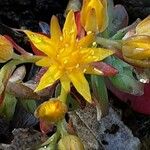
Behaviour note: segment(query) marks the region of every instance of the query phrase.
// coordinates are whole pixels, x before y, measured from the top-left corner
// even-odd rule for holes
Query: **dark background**
[[[66,7],[68,0],[0,0],[0,22],[5,24],[11,27],[19,28],[24,27],[34,30],[38,30],[38,22],[41,21],[46,21],[48,24],[52,14],[60,14],[62,15]],[[124,5],[128,12],[130,17],[130,23],[134,21],[137,18],[143,18],[150,14],[150,0],[114,0],[115,4],[119,4],[120,3]]]

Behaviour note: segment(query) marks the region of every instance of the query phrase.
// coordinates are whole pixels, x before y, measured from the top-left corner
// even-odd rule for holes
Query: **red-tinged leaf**
[[[75,19],[77,27],[78,35],[79,40],[80,39],[85,36],[85,31],[81,24],[80,17],[80,11],[78,11],[74,13],[75,15]]]
[[[117,50],[114,55],[118,57],[119,59],[124,60],[122,53],[123,52],[121,52],[118,50]]]
[[[5,93],[4,90],[0,96],[0,105],[1,105],[3,101],[5,96]]]
[[[40,129],[43,134],[46,134],[52,132],[54,129],[54,125],[52,124],[50,124],[43,120],[40,120]]]
[[[45,54],[36,48],[32,42],[30,42],[32,50],[35,55],[44,56]]]
[[[107,87],[111,90],[114,95],[118,97],[121,101],[128,102],[126,103],[130,102],[131,107],[134,111],[145,114],[150,115],[150,83],[146,84],[144,84],[144,94],[140,96],[136,96],[126,93],[122,92],[114,87],[110,82],[109,85]]]
[[[45,54],[35,47],[33,43],[30,41],[29,40],[33,53],[40,56],[45,56]],[[39,32],[41,33],[38,32],[38,34],[40,34],[46,36],[50,38],[51,37],[47,34],[43,33]]]
[[[107,64],[103,62],[96,62],[92,63],[92,66],[97,69],[103,72],[104,76],[113,76],[117,74],[118,72],[118,70],[114,68],[110,65]]]
[[[14,41],[10,36],[6,35],[4,35],[5,38],[10,41],[14,48],[21,54],[28,54],[28,52],[27,52]]]

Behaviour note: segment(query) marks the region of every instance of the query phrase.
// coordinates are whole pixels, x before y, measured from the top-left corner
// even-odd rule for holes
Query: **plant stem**
[[[60,136],[60,132],[58,131],[56,132],[49,138],[41,145],[42,147],[47,145],[56,143],[58,139]]]
[[[68,93],[65,91],[63,87],[61,87],[61,92],[59,97],[62,102],[66,103]]]
[[[97,36],[96,38],[96,42],[106,48],[114,48],[121,49],[121,43],[118,41],[107,39]]]
[[[66,122],[65,119],[62,120],[57,123],[57,130],[60,132],[61,136],[69,135],[68,134],[68,133],[65,127]]]
[[[14,61],[18,61],[19,65],[21,63],[34,63],[41,59],[42,57],[41,56],[31,55],[19,55],[14,53],[13,56]]]

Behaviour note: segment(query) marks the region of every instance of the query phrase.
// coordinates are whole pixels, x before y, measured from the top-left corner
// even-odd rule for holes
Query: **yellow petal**
[[[150,51],[150,37],[148,36],[136,36],[132,37],[124,41],[123,42],[122,51],[124,56],[129,57],[135,59],[141,59],[150,58],[149,49]]]
[[[67,15],[65,23],[63,29],[63,36],[66,40],[71,41],[69,40],[75,41],[77,34],[77,29],[75,21],[75,19],[73,11],[69,11],[69,13]]]
[[[84,28],[86,20],[87,19],[87,15],[88,1],[87,0],[83,0],[82,8],[80,14],[81,12],[81,23]]]
[[[91,31],[98,32],[96,31],[103,32],[105,30],[108,24],[107,6],[107,0],[84,0],[83,3],[81,11],[81,22],[82,26],[87,30],[85,31]]]
[[[90,31],[97,32],[98,30],[97,20],[96,15],[95,9],[91,9],[87,12],[88,14],[87,15],[87,19],[85,25],[85,29],[87,32]]]
[[[137,25],[136,29],[136,33],[139,35],[149,35],[150,37],[150,29],[149,31],[150,27],[150,16],[147,17]]]
[[[150,49],[146,50],[145,50],[136,54],[135,54],[129,58],[135,59],[139,59],[140,60],[145,59],[149,59],[150,57]]]
[[[46,36],[42,35],[43,34],[36,33],[26,30],[23,31],[26,33],[28,37],[37,49],[41,51],[51,57],[52,56],[54,56],[56,52],[55,47],[51,41],[51,39]]]
[[[123,46],[122,49],[123,55],[130,58],[135,59],[140,59],[138,60],[146,59],[150,58],[150,48],[148,49],[144,49],[139,47],[139,48],[136,47],[132,45],[127,46],[129,45],[125,46]]]
[[[85,47],[91,46],[89,45],[92,44],[94,41],[95,37],[93,33],[91,33],[81,39],[78,44],[79,48],[82,47],[84,48]]]
[[[123,45],[133,46],[136,47],[149,48],[150,46],[150,37],[148,36],[134,36],[130,38],[124,41],[123,40]]]
[[[145,35],[136,35],[138,36],[133,36],[123,41],[123,44],[131,44],[133,42],[139,43],[138,42],[144,43],[147,42],[147,44],[150,40],[150,37]]]
[[[56,16],[52,16],[51,20],[50,27],[51,38],[55,40],[61,39],[59,38],[63,35],[62,34],[58,20]]]
[[[5,62],[12,58],[13,52],[13,46],[12,45],[4,36],[0,35],[0,63],[4,63]]]
[[[82,58],[82,62],[86,64],[86,63],[97,62],[95,61],[100,61],[113,54],[115,53],[111,50],[106,49],[102,48],[83,48],[85,49],[81,49],[81,53],[83,54]]]
[[[128,58],[124,56],[123,55],[124,59],[125,60],[131,64],[135,66],[146,68],[150,68],[150,61],[148,60],[139,60]]]
[[[107,4],[107,0],[101,0],[103,7],[100,15],[99,12],[96,13],[98,22],[99,31],[102,32],[107,28],[108,24],[108,13]],[[97,9],[97,10],[101,10],[99,9],[101,8]],[[99,19],[100,18],[102,19]]]
[[[61,77],[60,80],[62,88],[68,93],[70,90],[70,79],[66,76],[65,75]]]
[[[89,5],[93,8],[95,9],[96,17],[97,24],[99,32],[100,31],[101,32],[105,30],[108,24],[108,20],[107,9],[107,0],[91,0]]]
[[[42,59],[36,62],[37,67],[38,66],[49,67],[51,64],[51,59],[48,57],[43,57]]]
[[[40,82],[35,90],[35,92],[39,91],[51,85],[57,80],[61,77],[62,73],[58,68],[56,65],[52,65],[42,77],[40,81]]]
[[[92,99],[91,101],[91,97],[89,85],[85,77],[84,78],[84,74],[79,70],[76,70],[74,71],[69,74],[68,75],[71,81],[76,89],[85,99],[86,100],[91,103]]]
[[[89,66],[87,68],[86,66],[85,73],[88,74],[101,75],[103,75],[103,72],[95,68],[91,65],[87,65]]]

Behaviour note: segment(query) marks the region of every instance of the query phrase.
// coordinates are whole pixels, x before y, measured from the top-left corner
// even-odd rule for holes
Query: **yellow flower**
[[[41,119],[44,120],[49,121],[47,122],[55,123],[59,121],[64,118],[65,115],[67,111],[67,107],[66,104],[65,104],[61,101],[58,99],[51,99],[43,103],[36,109],[35,114],[36,117]]]
[[[63,137],[58,143],[58,150],[84,150],[84,147],[81,141],[77,136],[73,135],[67,135]]]
[[[130,38],[126,39],[128,40],[121,41],[123,42],[122,49],[123,56],[126,61],[134,65],[141,67],[150,67],[150,59],[149,61],[150,57],[150,36],[134,36]]]
[[[83,27],[84,27],[87,32],[89,31],[98,32],[103,32],[106,28],[108,24],[107,6],[107,0],[83,0],[83,5],[81,11],[81,23]]]
[[[138,24],[136,28],[136,34],[139,35],[149,35],[150,37],[150,16],[147,17]]]
[[[31,41],[34,45],[36,47],[41,51],[45,53],[46,55],[45,57],[36,63],[37,65],[45,67],[49,67],[48,68],[47,72],[43,75],[38,86],[35,91],[38,91],[43,89],[51,85],[57,80],[59,79],[61,83],[62,87],[66,92],[70,92],[70,82],[72,82],[74,86],[77,90],[87,101],[91,102],[91,97],[89,85],[85,77],[84,78],[84,73],[89,73],[102,74],[102,72],[97,70],[90,65],[90,63],[102,60],[112,54],[113,54],[113,51],[101,48],[89,48],[89,46],[93,43],[94,39],[94,35],[92,33],[86,36],[79,40],[76,38],[77,34],[77,29],[75,21],[74,14],[71,10],[67,15],[66,20],[63,29],[62,33],[57,19],[54,15],[51,20],[51,39],[46,36],[36,33],[34,33],[30,31],[25,31]]]
[[[4,36],[0,35],[0,63],[3,63],[11,59],[13,54],[13,46],[12,45]]]

